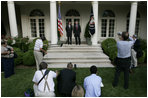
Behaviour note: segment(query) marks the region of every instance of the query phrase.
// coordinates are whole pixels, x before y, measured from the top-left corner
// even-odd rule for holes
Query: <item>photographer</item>
[[[14,52],[12,47],[8,46],[7,47],[7,42],[6,41],[2,41],[1,44],[1,64],[4,68],[4,74],[5,78],[7,78],[14,74]]]
[[[116,70],[114,80],[112,84],[114,88],[115,87],[119,84],[118,83],[121,70],[122,71],[124,72],[124,89],[128,89],[129,85],[129,70],[131,63],[131,47],[133,46],[134,42],[131,38],[131,41],[129,41],[129,33],[127,32],[123,32],[120,34],[121,36],[119,39],[121,40],[117,41],[117,53],[116,66]]]

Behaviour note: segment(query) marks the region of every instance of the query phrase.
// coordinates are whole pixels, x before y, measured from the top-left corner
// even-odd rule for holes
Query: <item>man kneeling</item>
[[[93,65],[93,66],[90,67],[90,69],[91,75],[87,76],[84,80],[84,87],[86,91],[85,96],[86,97],[100,97],[101,95],[101,87],[105,87],[104,86],[102,82],[102,78],[99,76],[97,76],[97,67]]]
[[[50,72],[46,74],[48,75],[44,75],[46,76],[41,80],[41,79],[45,73],[47,68],[47,63],[43,62],[41,62],[39,66],[40,68],[40,69],[36,71],[32,81],[34,82],[34,83],[33,87],[34,91],[36,97],[55,97],[54,88],[55,84],[54,83],[53,78],[56,78],[57,75],[58,74],[53,71],[48,71]],[[40,81],[42,82],[39,82]]]

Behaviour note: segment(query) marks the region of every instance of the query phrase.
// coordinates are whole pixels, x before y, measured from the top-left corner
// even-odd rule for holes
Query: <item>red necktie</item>
[[[76,25],[76,30],[78,30],[78,25]]]

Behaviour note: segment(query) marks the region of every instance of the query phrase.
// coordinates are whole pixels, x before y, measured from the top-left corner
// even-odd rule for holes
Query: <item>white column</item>
[[[135,34],[135,30],[136,22],[137,8],[137,1],[133,1],[135,2],[131,2],[131,7],[130,16],[129,27],[129,31],[128,31],[130,36],[133,36],[131,35]]]
[[[16,17],[15,8],[14,1],[7,1],[8,7],[8,11],[9,21],[10,27],[11,37],[18,37],[18,31],[17,26]]]
[[[57,44],[58,39],[57,34],[57,14],[56,1],[50,1],[50,20],[51,30],[50,34],[51,32],[51,44]]]
[[[95,28],[95,33],[92,37],[91,39],[92,43],[92,45],[97,45],[98,37],[97,39],[98,31],[98,1],[92,1],[93,12],[94,14]]]

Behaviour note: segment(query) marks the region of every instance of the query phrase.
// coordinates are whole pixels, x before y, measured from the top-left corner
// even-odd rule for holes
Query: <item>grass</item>
[[[123,84],[124,81],[123,76],[123,72],[121,73],[118,86],[115,88],[113,88],[111,83],[112,83],[114,76],[115,69],[113,68],[98,68],[98,75],[102,77],[103,82],[104,86],[102,89],[102,97],[146,97],[147,95],[147,67],[145,66],[141,66],[139,67],[134,69],[134,73],[130,75],[129,85],[129,89],[125,90],[124,91]],[[1,96],[4,97],[23,97],[24,95],[24,91],[29,88],[32,88],[33,84],[32,79],[34,75],[35,71],[35,68],[24,68],[22,69],[18,68],[16,69],[15,70],[15,75],[14,75],[9,78],[6,79],[5,80],[3,72],[1,75]],[[79,68],[75,70],[77,74],[77,84],[83,85],[84,78],[89,75],[90,75],[89,68]],[[55,84],[55,90],[56,96],[59,96],[56,91],[57,91],[56,86]],[[56,78],[55,80],[54,79],[55,83],[56,84]],[[58,70],[56,69],[50,69],[53,70]]]

